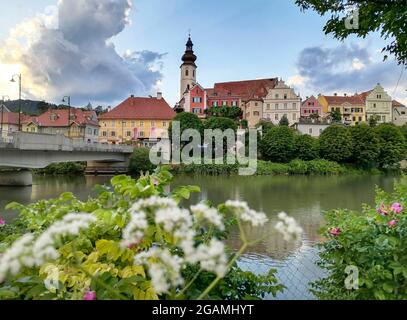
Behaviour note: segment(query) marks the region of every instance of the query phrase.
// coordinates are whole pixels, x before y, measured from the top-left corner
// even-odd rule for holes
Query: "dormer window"
[[[50,120],[52,121],[56,121],[58,119],[58,115],[53,113],[50,115]]]

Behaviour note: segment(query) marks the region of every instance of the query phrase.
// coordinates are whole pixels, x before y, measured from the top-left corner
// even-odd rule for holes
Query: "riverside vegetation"
[[[8,224],[1,219],[0,229],[0,299],[83,299],[87,300],[108,299],[260,299],[283,290],[284,286],[278,283],[273,268],[267,274],[259,275],[244,271],[237,266],[237,261],[249,246],[256,243],[260,239],[249,239],[242,224],[249,224],[254,228],[261,228],[267,221],[266,214],[252,210],[243,202],[233,201],[214,207],[207,203],[200,203],[187,209],[180,206],[180,201],[190,197],[191,192],[198,192],[199,188],[192,186],[179,187],[168,193],[167,188],[173,176],[161,167],[153,174],[146,174],[135,180],[128,176],[116,176],[111,181],[111,186],[98,186],[98,196],[81,202],[70,193],[64,193],[57,199],[40,201],[26,206],[16,203],[9,204],[7,208],[19,211],[19,217],[15,222]],[[280,214],[280,220],[273,231],[283,233],[284,239],[299,238],[302,230],[293,219],[284,214]],[[240,229],[241,248],[234,252],[224,244],[232,227]]]

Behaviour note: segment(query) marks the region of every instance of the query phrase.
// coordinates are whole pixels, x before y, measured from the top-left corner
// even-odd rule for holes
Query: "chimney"
[[[132,93],[131,98],[134,98],[134,95]]]
[[[337,93],[334,93],[334,96],[337,96]]]
[[[157,92],[157,99],[161,100],[163,98],[162,93],[163,92]]]
[[[348,94],[344,93],[344,97],[347,97],[347,95]]]

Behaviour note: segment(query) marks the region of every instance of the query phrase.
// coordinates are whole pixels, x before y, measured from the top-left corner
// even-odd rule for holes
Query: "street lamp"
[[[68,136],[70,139],[70,118],[71,112],[70,114],[71,110],[71,97],[69,96],[64,96],[62,100],[63,103],[67,102],[68,104]]]
[[[19,87],[19,112],[18,123],[18,131],[21,131],[21,112],[22,112],[21,108],[21,104],[22,86],[22,75],[20,74],[14,74],[11,79],[10,81],[14,83],[15,82],[17,82],[16,78],[18,79]]]
[[[5,95],[2,96],[1,105],[1,113],[0,130],[0,139],[3,135],[3,121],[4,107],[5,107],[4,105],[5,101],[9,101],[10,101],[10,100],[9,96]],[[7,100],[6,99],[7,97]]]

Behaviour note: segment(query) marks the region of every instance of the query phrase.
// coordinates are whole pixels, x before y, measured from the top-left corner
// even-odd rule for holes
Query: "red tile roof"
[[[367,96],[371,95],[369,94],[374,90],[368,90],[370,91],[363,92],[360,94],[354,95],[360,97],[364,103],[365,101],[366,103]]]
[[[45,127],[68,127],[68,121],[69,109],[50,109],[39,116],[33,117],[25,117],[24,123],[33,122],[40,126]],[[71,118],[70,124],[75,123],[80,126],[88,125],[99,126],[96,113],[95,111],[84,111],[80,109],[75,108],[71,108],[70,112]]]
[[[99,117],[99,119],[125,119],[162,120],[172,120],[176,114],[173,110],[164,99],[139,97],[130,97],[124,101],[112,110],[106,113]]]
[[[395,100],[392,101],[392,106],[393,108],[398,107],[405,107],[403,104]]]
[[[236,97],[240,98],[244,100],[264,98],[268,93],[267,89],[275,87],[278,81],[278,78],[272,78],[270,79],[248,80],[244,81],[228,82],[220,83],[216,83],[213,89],[206,89],[208,97],[216,99],[216,98],[229,97]]]
[[[365,101],[358,95],[354,96],[323,96],[327,101],[329,105],[341,105],[345,103],[348,103],[352,105],[365,105]]]
[[[18,125],[18,113],[10,112],[3,112],[3,124],[7,124]],[[0,116],[1,117],[1,114]],[[0,119],[1,121],[1,118]]]

